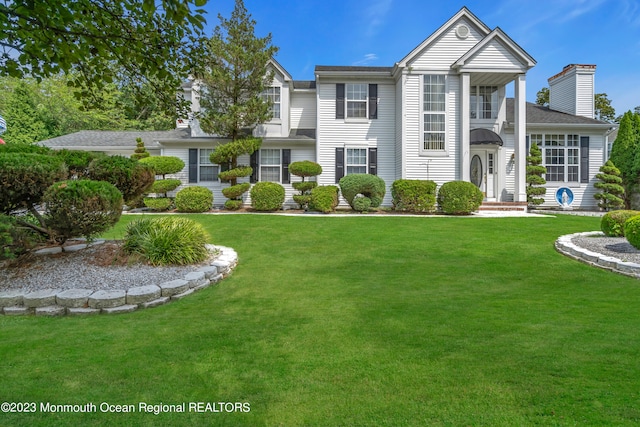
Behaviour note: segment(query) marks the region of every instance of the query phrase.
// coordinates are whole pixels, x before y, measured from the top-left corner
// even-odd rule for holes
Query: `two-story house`
[[[537,62],[500,28],[490,29],[466,8],[462,8],[436,31],[391,67],[315,66],[315,81],[297,81],[274,59],[270,64],[275,73],[273,84],[263,96],[272,102],[273,119],[257,128],[254,133],[263,138],[262,148],[255,155],[238,160],[254,167],[253,181],[275,181],[286,188],[286,205],[294,207],[292,181],[298,179],[288,173],[288,163],[300,160],[317,161],[324,171],[317,179],[320,185],[334,185],[347,173],[373,173],[384,179],[389,189],[382,205],[391,205],[390,185],[397,179],[429,179],[441,184],[454,180],[471,181],[480,188],[488,201],[526,204],[526,160],[529,144],[535,142],[542,148],[547,184],[544,206],[557,206],[558,191],[569,191],[573,208],[589,209],[596,207],[593,184],[599,167],[606,161],[608,137],[612,125],[594,119],[594,66],[573,64],[549,79],[550,104],[548,108],[526,102],[526,74]],[[196,119],[178,121],[185,134],[154,139],[162,154],[181,157],[187,165],[179,177],[188,185],[206,186],[214,191],[214,204],[222,205],[225,199],[220,190],[226,185],[217,179],[218,167],[208,159],[214,148],[225,141],[202,132]],[[183,87],[185,97],[192,102],[192,110],[199,111],[198,82],[190,82]]]

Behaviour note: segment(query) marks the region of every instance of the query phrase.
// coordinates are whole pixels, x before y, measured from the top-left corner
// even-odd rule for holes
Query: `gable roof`
[[[495,41],[510,53],[528,70],[536,65],[536,61],[504,32],[501,28],[497,27],[454,63],[452,67],[461,70],[483,51],[491,42]]]
[[[37,144],[56,149],[100,150],[109,149],[117,149],[128,148],[135,149],[136,145],[136,138],[141,138],[147,148],[160,148],[158,140],[181,140],[190,138],[190,128],[183,128],[166,131],[101,131],[89,130],[81,131],[41,141]]]
[[[463,7],[444,24],[427,38],[396,64],[396,67],[406,67],[408,63],[430,45],[456,22],[462,18],[466,18],[471,23],[475,26],[478,32],[486,36],[491,32],[490,28],[488,27],[470,11],[465,7]]]
[[[269,64],[273,66],[279,73],[283,75],[285,81],[292,81],[293,79],[292,77],[281,64],[272,57],[269,61]]]

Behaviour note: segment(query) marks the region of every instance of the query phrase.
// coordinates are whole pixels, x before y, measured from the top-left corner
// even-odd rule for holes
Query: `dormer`
[[[268,66],[268,71],[273,73],[273,79],[270,85],[263,94],[264,99],[268,100],[271,104],[272,120],[256,127],[254,134],[261,137],[288,137],[290,130],[290,95],[293,85],[293,80],[291,76],[275,59],[270,59]]]

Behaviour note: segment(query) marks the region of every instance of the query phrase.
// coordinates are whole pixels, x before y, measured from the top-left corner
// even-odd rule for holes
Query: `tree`
[[[119,81],[130,83],[133,87],[148,83],[153,85],[158,95],[165,97],[171,107],[175,105],[175,91],[182,79],[186,77],[192,66],[193,51],[197,50],[200,33],[205,23],[203,6],[207,0],[124,0],[115,2],[104,0],[79,0],[75,1],[55,0],[42,1],[22,0],[0,1],[0,75],[8,75],[21,78],[27,76],[41,78],[74,71],[74,84],[88,94],[110,82]]]
[[[272,82],[274,72],[268,72],[268,62],[279,50],[271,44],[271,34],[261,38],[255,36],[254,31],[256,23],[248,13],[242,0],[237,0],[230,19],[226,19],[219,15],[220,25],[216,26],[213,35],[206,43],[207,53],[203,59],[202,71],[196,74],[203,88],[200,92],[200,101],[203,112],[198,116],[201,128],[208,133],[230,139],[229,143],[216,147],[211,156],[211,161],[228,169],[220,174],[221,180],[230,182],[231,187],[224,189],[223,194],[233,202],[224,204],[229,208],[238,208],[241,204],[241,195],[249,189],[249,184],[238,184],[238,178],[248,177],[253,173],[250,166],[238,167],[238,159],[240,155],[251,154],[259,149],[261,140],[248,136],[247,130],[252,130],[258,125],[271,119],[269,104],[261,95]]]
[[[611,105],[611,101],[605,93],[594,94],[594,117],[600,120],[610,122],[616,121],[615,110]],[[550,96],[548,87],[544,87],[539,91],[537,93],[536,104],[547,107],[549,106],[549,102]]]
[[[546,194],[546,189],[543,185],[547,183],[543,176],[546,172],[546,168],[542,164],[542,153],[539,147],[535,143],[531,145],[530,154],[527,158],[526,177],[527,188],[526,186],[527,200],[528,204],[533,207],[544,203],[544,198],[539,196]]]
[[[144,158],[149,158],[150,154],[146,149],[144,145],[144,141],[139,137],[137,138],[136,139],[136,148],[133,153],[130,157],[135,160],[140,160]]]
[[[610,159],[599,169],[600,173],[595,176],[599,181],[594,184],[595,189],[602,190],[594,195],[594,197],[598,202],[598,206],[606,211],[613,209],[620,209],[624,204],[624,189],[622,186],[622,179],[620,176],[620,171]]]
[[[2,115],[7,123],[7,131],[2,138],[8,143],[15,143],[28,144],[48,138],[49,136],[45,123],[39,117],[35,95],[29,86],[24,82],[19,82],[7,102],[7,107]]]

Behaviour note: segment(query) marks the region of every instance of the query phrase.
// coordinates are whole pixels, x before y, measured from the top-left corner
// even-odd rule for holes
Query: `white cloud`
[[[370,37],[374,36],[377,33],[379,28],[383,25],[392,6],[393,0],[375,0],[370,3],[366,10],[366,14],[367,26],[365,32],[365,36]]]
[[[357,66],[364,66],[369,64],[372,62],[376,61],[379,57],[374,53],[369,53],[364,55],[364,58],[353,63],[352,65]]]

